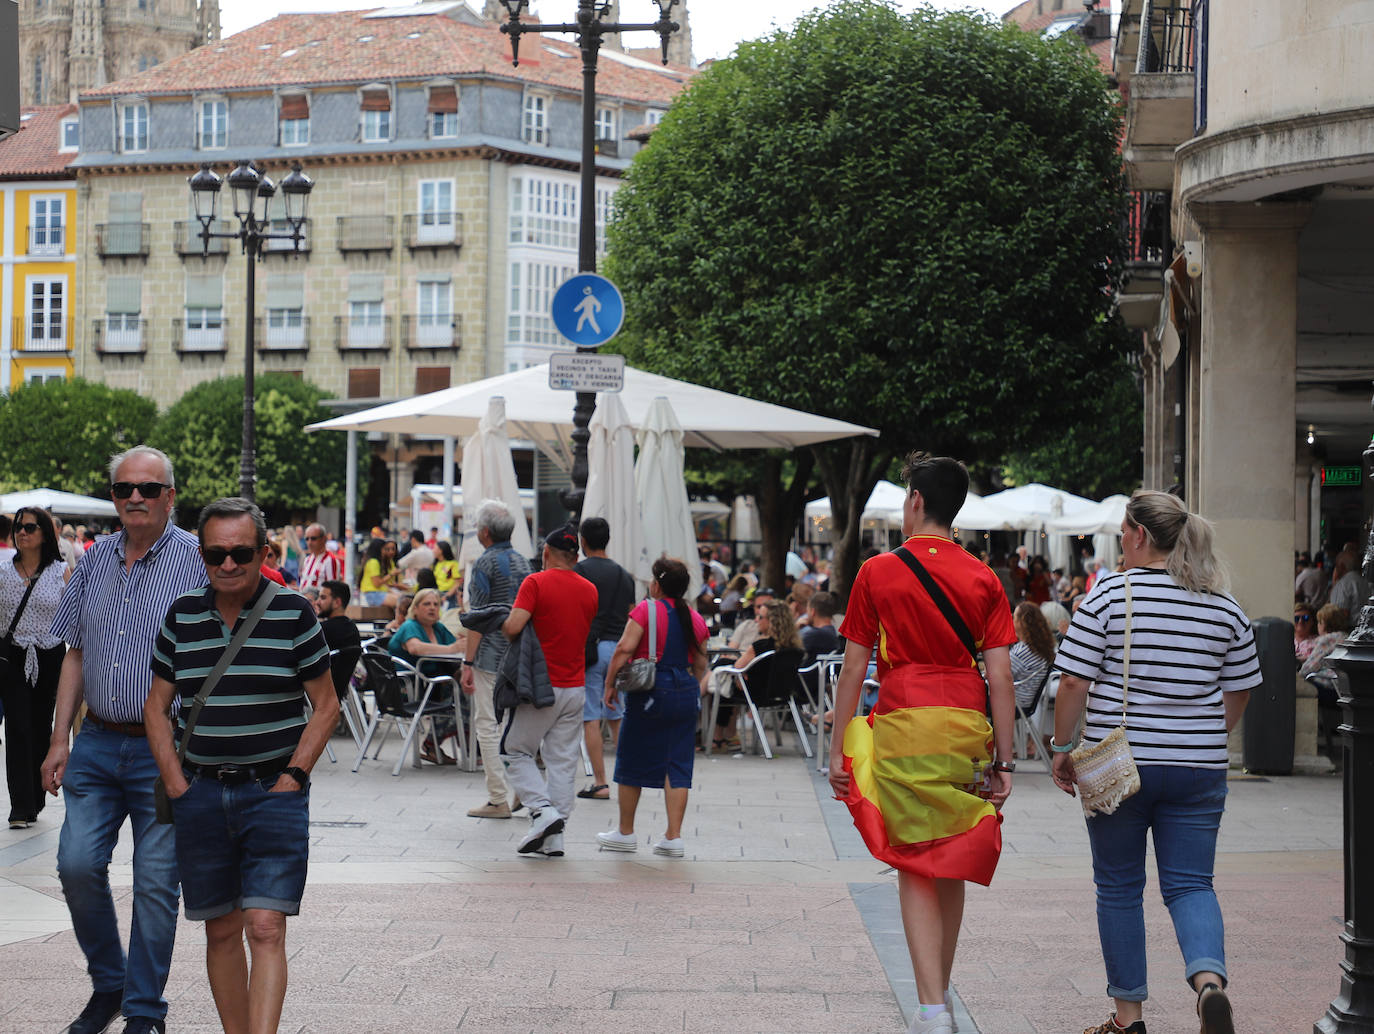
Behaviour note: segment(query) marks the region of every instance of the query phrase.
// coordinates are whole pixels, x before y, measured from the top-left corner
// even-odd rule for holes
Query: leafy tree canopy
[[[1119,116],[1095,61],[1075,38],[1050,40],[968,14],[899,13],[879,2],[850,0],[804,17],[793,31],[742,46],[734,58],[711,65],[678,99],[628,173],[628,189],[618,192],[607,271],[627,297],[625,351],[655,371],[879,428],[889,448],[922,447],[988,459],[1056,437],[1073,414],[1048,386],[1081,376],[1086,367],[1111,361],[1120,333],[1104,315],[1119,251],[1123,199],[1117,139]]]
[[[0,400],[0,440],[6,444],[0,452],[0,487],[7,491],[47,488],[100,497],[108,497],[108,461],[112,455],[147,440],[156,420],[156,404],[131,391],[111,388],[82,378],[20,384]]]
[[[256,377],[255,430],[258,504],[268,509],[313,509],[320,505],[340,505],[343,501],[346,471],[346,439],[342,434],[304,432],[304,426],[334,415],[320,403],[329,393],[305,381],[288,375],[268,373]],[[177,474],[179,504],[198,508],[217,498],[238,494],[242,421],[243,377],[228,377],[202,383],[182,396],[158,421],[152,442],[172,457]]]

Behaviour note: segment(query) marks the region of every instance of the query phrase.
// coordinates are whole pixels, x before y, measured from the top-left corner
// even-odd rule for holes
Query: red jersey
[[[920,582],[899,556],[885,552],[865,562],[855,578],[840,635],[865,647],[876,643],[879,680],[892,668],[911,663],[968,669],[971,663],[967,650]],[[904,543],[944,591],[969,628],[980,650],[1008,646],[1016,641],[1011,612],[1001,581],[989,568],[950,539],[933,535],[916,535]]]
[[[574,570],[554,568],[528,575],[521,583],[512,609],[524,609],[532,615],[530,621],[543,651],[551,684],[561,688],[585,686],[585,643],[598,608],[598,595],[595,585]]]

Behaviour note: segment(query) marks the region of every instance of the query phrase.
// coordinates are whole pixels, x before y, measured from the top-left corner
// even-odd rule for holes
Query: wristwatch
[[[992,770],[1002,772],[1011,773],[1015,771],[1017,765],[1012,761],[1005,761],[999,760],[991,765]]]
[[[303,769],[297,766],[290,766],[283,769],[283,773],[291,776],[298,784],[303,793],[308,787],[310,780],[310,774]]]

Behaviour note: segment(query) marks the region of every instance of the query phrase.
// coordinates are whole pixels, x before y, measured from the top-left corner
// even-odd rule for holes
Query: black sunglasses
[[[40,531],[40,525],[33,522],[27,522],[15,526],[15,530],[31,534]]]
[[[201,551],[205,562],[212,567],[221,567],[227,558],[232,558],[237,565],[248,565],[258,554],[258,549],[248,546],[236,546],[227,549],[218,547],[204,547]]]
[[[164,489],[170,486],[157,482],[114,482],[111,487],[112,496],[122,500],[130,498],[136,489],[144,499],[155,499],[159,497]]]
[[[1294,622],[1304,623],[1312,621],[1312,615],[1308,614],[1300,614],[1294,616]]]

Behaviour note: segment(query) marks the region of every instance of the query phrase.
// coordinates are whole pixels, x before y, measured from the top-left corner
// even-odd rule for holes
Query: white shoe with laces
[[[633,853],[637,851],[638,844],[636,834],[623,834],[613,828],[613,830],[598,832],[596,837],[601,849],[629,853]]]
[[[658,856],[674,858],[684,858],[684,848],[683,839],[679,837],[674,839],[662,838],[653,845],[653,853]]]
[[[934,1016],[924,1020],[920,1019],[919,1006],[917,1012],[908,1028],[908,1034],[952,1034],[953,1028],[953,1016],[947,1009]]]

